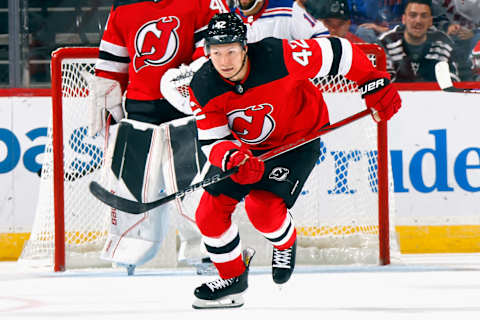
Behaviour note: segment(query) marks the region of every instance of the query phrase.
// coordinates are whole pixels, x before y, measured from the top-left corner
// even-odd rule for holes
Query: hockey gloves
[[[189,115],[193,114],[191,109],[189,96],[183,91],[184,89],[180,90],[181,87],[188,86],[195,72],[197,72],[208,59],[203,56],[194,61],[189,65],[187,66],[183,64],[176,68],[171,68],[165,72],[161,79],[160,86],[161,93],[168,102],[178,110],[183,113]]]
[[[228,160],[226,168],[227,170],[236,166],[240,169],[230,177],[235,182],[241,184],[252,184],[260,181],[263,175],[264,171],[264,163],[260,160],[252,155],[252,153],[248,150],[237,150],[232,152]]]
[[[256,157],[252,155],[251,151],[239,148],[236,144],[230,141],[222,141],[214,146],[210,152],[209,161],[214,165],[221,168],[223,172],[236,166],[240,169],[235,173],[230,177],[233,181],[239,184],[252,184],[261,180],[264,172],[264,163]]]
[[[387,77],[384,77],[368,81],[360,86],[360,91],[365,101],[368,108],[376,110],[380,120],[388,120],[401,108],[401,99],[396,88],[392,85]]]
[[[118,81],[96,76],[91,83],[91,87],[92,103],[90,104],[88,109],[89,121],[88,129],[91,136],[95,135],[105,127],[105,122],[107,113],[111,114],[117,123],[124,118],[124,114],[122,106],[122,92],[120,83]]]

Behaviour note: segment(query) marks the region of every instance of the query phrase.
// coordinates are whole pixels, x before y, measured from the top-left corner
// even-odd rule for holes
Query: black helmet
[[[348,5],[347,0],[306,0],[304,5],[307,12],[315,18],[317,19],[334,18],[338,18],[344,20],[350,20],[350,13]]]
[[[206,44],[206,48],[213,44],[225,44],[239,42],[242,46],[246,46],[246,37],[247,29],[245,25],[239,17],[234,13],[220,13],[213,16],[209,23],[205,38]]]

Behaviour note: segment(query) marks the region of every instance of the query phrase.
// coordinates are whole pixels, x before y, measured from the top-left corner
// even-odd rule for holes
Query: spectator
[[[387,69],[391,75],[393,81],[401,82],[420,81],[436,81],[435,70],[435,64],[440,61],[448,61],[450,65],[452,80],[459,81],[455,63],[452,58],[453,43],[447,35],[433,27],[432,6],[431,0],[408,0],[402,19],[403,25],[399,25],[387,32],[381,35],[379,39],[381,44],[385,49],[387,56]]]
[[[351,24],[351,16],[347,0],[302,0],[300,1],[305,7],[307,12],[317,19],[320,19],[327,28],[331,35],[334,36],[346,38],[355,43],[364,42],[362,39],[356,36],[349,31]]]
[[[379,35],[387,31],[397,25],[401,23],[401,17],[404,11],[405,4],[406,0],[349,0],[349,6],[351,13],[352,25],[350,29],[352,33],[369,43],[378,43],[378,39]]]
[[[480,39],[480,31],[478,27],[480,23],[480,1],[462,1],[440,0],[433,0],[433,5],[434,25],[441,30],[447,33],[451,38],[455,45],[454,55],[458,65],[459,76],[462,81],[469,81],[473,79],[472,66],[471,61],[469,57],[475,45]]]

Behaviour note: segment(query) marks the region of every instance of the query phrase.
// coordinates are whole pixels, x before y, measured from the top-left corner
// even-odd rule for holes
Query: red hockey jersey
[[[200,47],[203,37],[202,32],[214,14],[228,11],[225,0],[200,0],[178,1],[174,0],[150,1],[124,1],[114,1],[100,45],[100,52],[98,61],[96,65],[96,75],[117,80],[122,84],[122,88],[127,88],[127,98],[138,100],[156,100],[162,98],[160,90],[160,80],[165,71],[183,63],[187,64],[191,62],[196,48]]]
[[[369,80],[381,77],[370,61],[360,49],[346,40],[332,37],[289,41],[270,38],[248,45],[249,69],[247,76],[241,82],[233,83],[221,77],[215,70],[211,62],[206,63],[194,76],[190,85],[191,105],[196,118],[199,138],[208,157],[210,148],[219,140],[230,140],[232,136],[251,149],[269,149],[295,141],[317,130],[329,122],[328,111],[320,91],[314,87],[308,79],[313,77],[340,74],[351,80],[361,84]]]

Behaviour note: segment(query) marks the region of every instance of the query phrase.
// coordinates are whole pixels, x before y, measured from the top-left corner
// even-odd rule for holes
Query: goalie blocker
[[[159,126],[133,120],[124,119],[120,122],[116,139],[112,149],[108,152],[106,161],[108,180],[107,189],[115,194],[129,199],[143,202],[155,200],[184,188],[189,185],[197,174],[204,160],[197,157],[196,146],[196,130],[195,121],[191,118],[183,118],[166,123]],[[111,261],[119,265],[142,265],[152,259],[156,254],[167,235],[171,217],[169,213],[173,210],[178,210],[184,215],[180,199],[165,206],[159,207],[140,215],[132,215],[114,208],[110,208],[111,222],[109,234],[101,255],[102,259]],[[193,223],[186,221],[193,218],[188,216],[182,223],[177,224],[182,242],[182,246],[195,245],[188,253],[199,255],[195,257],[182,257],[194,260],[201,260],[199,246],[201,237]]]

